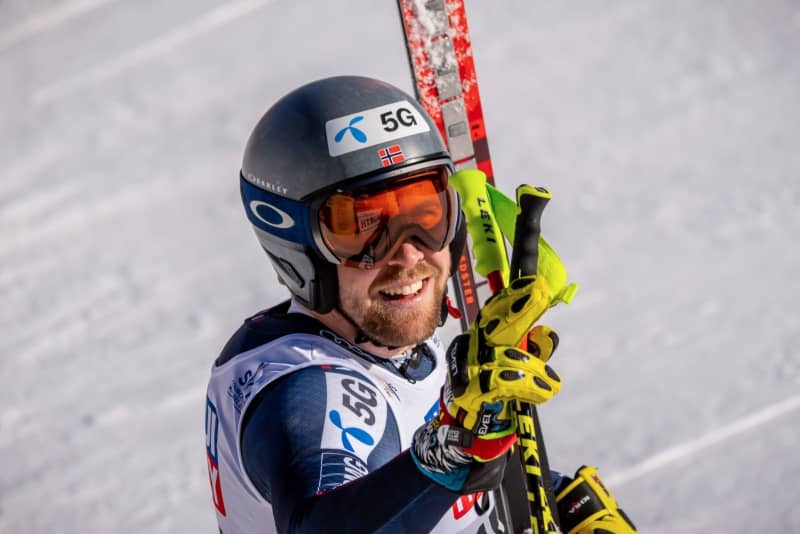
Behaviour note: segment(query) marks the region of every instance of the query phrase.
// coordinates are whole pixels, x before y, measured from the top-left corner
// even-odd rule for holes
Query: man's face
[[[337,267],[341,308],[361,329],[367,336],[388,346],[401,347],[417,344],[432,335],[439,322],[441,304],[449,273],[451,260],[448,246],[437,252],[407,241],[390,257],[381,261],[374,269],[366,270],[341,265]]]

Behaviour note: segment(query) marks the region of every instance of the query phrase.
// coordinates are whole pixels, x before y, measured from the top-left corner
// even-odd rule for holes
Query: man
[[[508,532],[507,502],[499,488],[516,434],[510,404],[515,399],[539,404],[553,397],[560,389],[560,377],[545,363],[557,344],[555,333],[545,327],[531,328],[550,303],[545,279],[539,276],[520,279],[488,302],[470,331],[455,339],[446,353],[434,330],[447,318],[446,284],[464,242],[464,224],[456,194],[447,182],[454,167],[434,124],[413,98],[386,83],[359,77],[335,77],[311,83],[288,94],[267,111],[251,133],[239,180],[245,209],[259,241],[293,298],[249,318],[232,337],[212,367],[206,410],[206,430],[209,471],[220,530],[226,534],[272,532]],[[610,495],[580,532],[590,532],[601,526],[612,532],[634,532],[621,518]],[[565,477],[560,487],[585,493],[592,483],[588,470],[573,482]],[[539,358],[515,348],[525,335],[537,350]],[[619,523],[629,530],[609,528]]]

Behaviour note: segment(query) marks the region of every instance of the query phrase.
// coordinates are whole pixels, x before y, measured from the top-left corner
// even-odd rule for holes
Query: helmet
[[[342,261],[330,248],[320,231],[319,213],[323,203],[335,193],[383,186],[433,168],[446,169],[445,176],[453,171],[453,164],[435,124],[415,99],[393,86],[374,79],[351,76],[340,76],[315,81],[290,92],[271,107],[257,123],[246,145],[240,177],[240,188],[245,210],[259,241],[279,275],[290,291],[302,304],[320,313],[326,313],[338,306],[338,286],[335,265]],[[460,253],[465,233],[457,198],[448,185],[455,205],[448,209],[456,211],[442,242]]]

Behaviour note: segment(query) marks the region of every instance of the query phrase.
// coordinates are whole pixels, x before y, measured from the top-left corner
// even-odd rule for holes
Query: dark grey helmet
[[[320,238],[317,223],[317,211],[323,199],[337,189],[365,186],[435,166],[447,166],[452,170],[453,164],[435,124],[415,99],[392,85],[366,77],[340,76],[311,82],[287,94],[265,113],[252,132],[245,150],[240,178],[241,193],[245,209],[261,245],[290,291],[301,303],[321,313],[331,311],[339,303],[335,264],[339,262],[327,250]],[[455,239],[459,254],[464,240]]]

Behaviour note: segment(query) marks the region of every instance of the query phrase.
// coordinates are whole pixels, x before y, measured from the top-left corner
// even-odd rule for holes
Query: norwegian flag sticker
[[[405,157],[400,145],[397,144],[379,149],[377,153],[381,161],[382,167],[387,167],[405,161]]]

